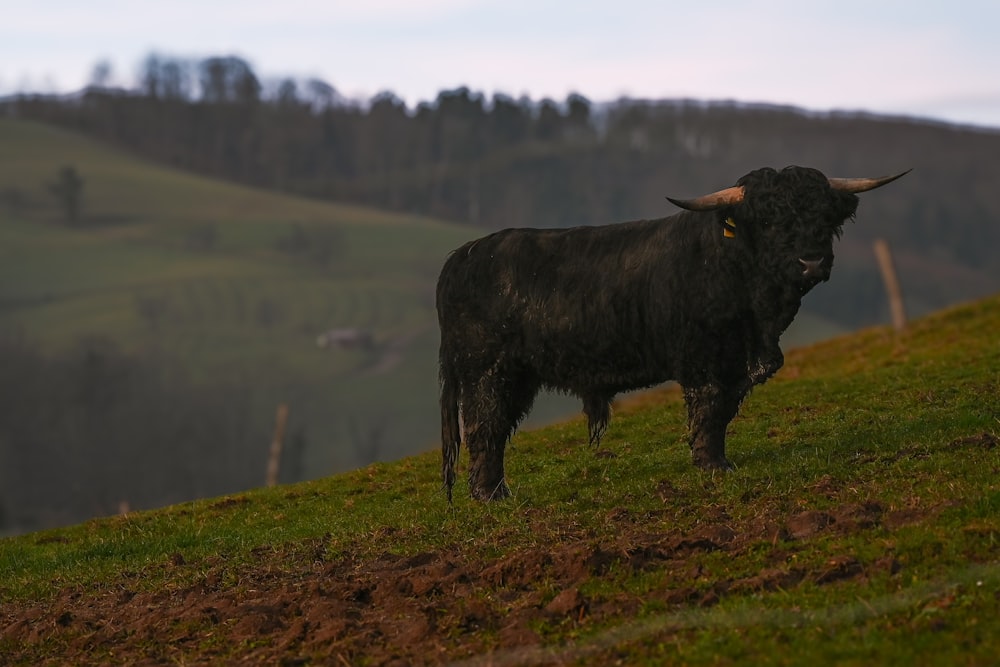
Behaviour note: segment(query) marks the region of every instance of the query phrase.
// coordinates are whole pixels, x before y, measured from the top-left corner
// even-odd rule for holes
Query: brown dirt
[[[222,558],[191,564],[179,553],[168,555],[160,567],[187,570],[189,585],[153,592],[139,590],[140,575],[124,573],[118,581],[100,590],[65,589],[51,601],[0,603],[0,663],[36,664],[56,648],[66,664],[345,664],[402,665],[435,664],[480,656],[486,662],[501,652],[541,649],[546,631],[600,626],[633,616],[650,602],[671,607],[710,606],[729,595],[793,588],[801,584],[829,585],[882,573],[894,574],[901,568],[890,552],[866,563],[850,553],[840,554],[812,567],[801,566],[793,556],[803,541],[828,532],[855,532],[880,526],[888,530],[926,517],[927,511],[886,511],[876,503],[841,505],[830,510],[760,517],[736,526],[724,510],[706,511],[704,522],[687,531],[655,532],[665,524],[620,508],[608,513],[617,530],[614,541],[584,536],[554,542],[549,550],[524,549],[500,558],[480,558],[461,546],[407,556],[388,553],[366,558],[362,546],[341,551],[335,560],[328,559],[324,539],[280,549],[258,549],[255,566],[233,573]],[[738,578],[723,578],[705,569],[700,555],[719,551],[737,555],[770,544],[769,564]],[[624,592],[605,595],[589,595],[587,583],[597,579],[615,580],[634,571],[658,572],[663,584],[642,597]],[[657,490],[666,497],[677,492],[666,481]]]

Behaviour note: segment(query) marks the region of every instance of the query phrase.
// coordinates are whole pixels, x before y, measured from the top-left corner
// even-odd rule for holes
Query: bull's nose
[[[824,257],[817,260],[808,260],[800,258],[798,261],[803,265],[803,277],[821,280],[827,279],[828,273],[823,266],[824,262]]]

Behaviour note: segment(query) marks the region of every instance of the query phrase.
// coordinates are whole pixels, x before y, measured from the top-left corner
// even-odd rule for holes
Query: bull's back
[[[438,282],[437,307],[443,335],[451,336],[475,333],[476,339],[486,339],[510,353],[524,347],[533,357],[552,355],[570,365],[603,355],[603,348],[619,347],[631,333],[638,335],[655,325],[652,301],[671,279],[662,275],[671,265],[659,221],[557,230],[515,229],[501,231],[466,244],[449,255]]]

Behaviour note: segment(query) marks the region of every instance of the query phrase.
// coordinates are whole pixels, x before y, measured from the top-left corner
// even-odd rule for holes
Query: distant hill
[[[437,335],[432,289],[445,254],[469,238],[475,230],[426,218],[299,198],[211,180],[152,164],[79,134],[37,123],[0,118],[0,273],[0,521],[36,528],[117,511],[120,503],[146,507],[263,484],[277,404],[284,401],[291,407],[282,481],[320,476],[423,449],[437,437],[436,380]],[[66,165],[71,165],[83,181],[79,219],[68,222],[51,188]],[[332,329],[364,330],[367,344],[318,347],[317,336]],[[138,405],[140,395],[163,405]]]
[[[625,100],[597,106],[576,94],[561,102],[483,96],[466,88],[444,91],[434,100],[410,109],[389,93],[363,104],[321,103],[290,85],[276,98],[262,98],[249,65],[230,58],[232,86],[201,98],[154,87],[138,91],[92,89],[72,98],[18,97],[0,103],[0,112],[71,127],[163,163],[254,186],[435,217],[489,229],[511,226],[567,226],[663,216],[674,211],[663,196],[691,196],[732,184],[741,175],[760,166],[806,165],[839,176],[882,175],[912,167],[913,172],[893,188],[863,196],[857,224],[846,229],[833,281],[808,297],[806,309],[844,329],[886,321],[887,309],[871,247],[874,238],[887,238],[895,252],[909,311],[913,316],[1000,290],[1000,257],[992,249],[1000,245],[1000,204],[993,187],[1000,181],[1000,131],[906,118],[847,112],[816,113],[788,107],[688,100]],[[160,63],[149,80],[166,77],[166,63]]]

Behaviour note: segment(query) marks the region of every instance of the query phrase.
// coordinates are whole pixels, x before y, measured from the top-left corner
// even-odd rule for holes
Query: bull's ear
[[[668,201],[681,208],[686,210],[699,212],[716,210],[717,209],[738,204],[744,200],[745,190],[743,186],[734,186],[722,190],[693,199],[685,200],[681,200],[667,197]]]

